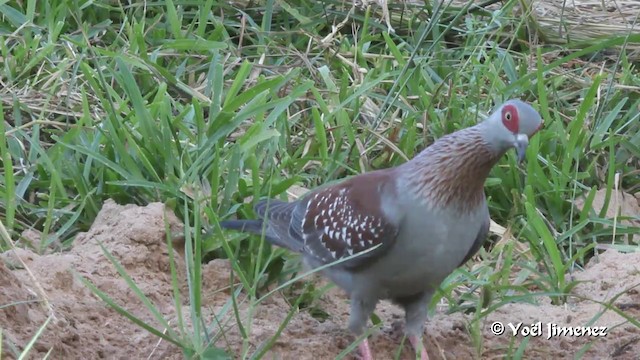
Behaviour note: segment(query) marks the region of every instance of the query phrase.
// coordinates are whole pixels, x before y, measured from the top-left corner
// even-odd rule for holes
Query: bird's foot
[[[408,337],[410,342],[412,345],[415,351],[417,358],[419,357],[420,360],[429,360],[429,358],[425,347],[422,341],[422,339],[417,336],[413,335],[412,335]]]
[[[368,339],[364,339],[358,346],[360,355],[360,360],[373,360],[373,358],[371,350],[369,344]]]

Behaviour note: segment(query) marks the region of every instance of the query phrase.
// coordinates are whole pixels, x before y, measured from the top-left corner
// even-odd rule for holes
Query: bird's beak
[[[518,134],[514,143],[514,146],[516,150],[518,159],[518,162],[521,163],[524,159],[526,155],[526,151],[528,146],[528,136],[525,134]]]

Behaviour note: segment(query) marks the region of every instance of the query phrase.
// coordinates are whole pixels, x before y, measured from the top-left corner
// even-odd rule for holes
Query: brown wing
[[[384,199],[394,195],[395,189],[390,185],[385,172],[373,172],[350,179],[343,183],[316,191],[307,196],[293,209],[288,234],[301,240],[304,245],[304,253],[325,264],[356,255],[361,254],[340,264],[345,267],[356,268],[368,265],[394,244],[398,233],[398,223],[385,215],[381,208]]]

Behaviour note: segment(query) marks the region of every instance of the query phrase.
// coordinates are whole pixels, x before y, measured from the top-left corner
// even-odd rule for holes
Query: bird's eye
[[[504,116],[505,116],[505,120],[510,121],[511,121],[512,117],[512,115],[510,111],[506,112]]]

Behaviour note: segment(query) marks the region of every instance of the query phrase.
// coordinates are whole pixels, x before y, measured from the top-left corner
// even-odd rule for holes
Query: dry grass
[[[541,42],[549,44],[566,44],[587,46],[598,40],[616,35],[623,36],[640,36],[640,0],[513,0],[517,3],[513,8],[513,15],[524,15],[530,20],[530,32],[538,37]],[[413,15],[424,21],[430,21],[429,17],[424,11],[426,3],[422,0],[404,0],[397,3],[389,3],[390,8],[391,22],[396,29],[402,29],[401,21]],[[472,4],[467,0],[442,0],[442,7],[466,8],[467,13],[481,12],[485,11],[489,14],[500,9],[511,8],[506,6],[509,1],[505,0],[501,1],[471,0]],[[625,46],[629,59],[636,60],[640,59],[640,44],[635,40]],[[382,1],[381,6],[373,9],[381,23],[385,22],[386,11],[385,6],[387,1]],[[436,7],[435,3],[431,6]]]
[[[537,25],[538,33],[545,42],[560,44],[582,42],[589,42],[613,35],[640,35],[640,26],[638,22],[640,14],[640,0],[583,0],[579,1],[573,0],[521,0],[522,4],[530,9],[531,16]],[[627,47],[632,52],[632,56],[636,58],[640,57],[640,45],[632,44]]]

